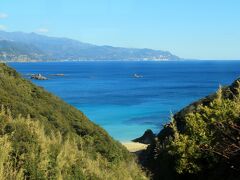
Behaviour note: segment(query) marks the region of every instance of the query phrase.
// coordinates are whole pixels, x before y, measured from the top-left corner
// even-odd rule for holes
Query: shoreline
[[[126,147],[128,151],[132,153],[136,153],[140,151],[145,150],[148,146],[148,144],[138,143],[139,142],[134,142],[128,141],[130,142],[120,142],[122,145]]]

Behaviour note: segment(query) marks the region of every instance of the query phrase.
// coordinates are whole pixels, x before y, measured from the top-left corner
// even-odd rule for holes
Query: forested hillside
[[[114,140],[101,128],[90,121],[84,114],[55,96],[47,92],[42,88],[36,86],[27,80],[23,79],[16,71],[0,63],[0,103],[1,107],[0,114],[0,179],[146,179],[140,167],[136,164],[135,159],[122,145]]]

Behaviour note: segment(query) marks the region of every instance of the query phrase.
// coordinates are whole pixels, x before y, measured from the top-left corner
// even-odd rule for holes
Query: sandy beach
[[[134,152],[132,153],[136,152],[146,149],[148,145],[140,143],[134,142],[124,142],[122,143],[130,152]]]

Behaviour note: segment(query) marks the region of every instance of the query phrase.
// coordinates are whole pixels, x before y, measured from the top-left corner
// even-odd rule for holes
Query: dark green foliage
[[[145,153],[146,159],[145,164],[154,174],[154,179],[236,179],[240,179],[240,95],[240,82],[236,81],[229,87],[219,89],[217,93],[199,101],[194,103],[173,116],[171,123],[165,126],[165,128],[159,133],[157,141],[151,145]]]

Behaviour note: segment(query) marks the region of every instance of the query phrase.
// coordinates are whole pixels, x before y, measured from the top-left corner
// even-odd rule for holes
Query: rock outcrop
[[[155,135],[152,131],[153,130],[150,129],[146,130],[142,136],[131,141],[136,142],[137,142],[145,144],[149,144],[153,143],[156,136]]]
[[[44,76],[40,74],[33,74],[32,76],[31,74],[31,79],[42,80],[46,80],[49,79]]]

